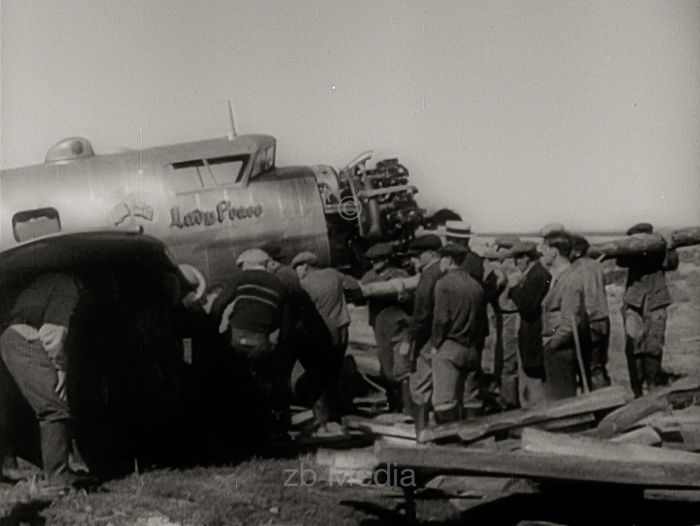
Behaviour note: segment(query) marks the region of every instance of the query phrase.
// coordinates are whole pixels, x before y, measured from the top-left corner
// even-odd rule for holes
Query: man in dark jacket
[[[484,280],[484,265],[483,258],[471,250],[470,244],[471,232],[470,226],[462,221],[446,221],[445,226],[445,238],[447,243],[453,243],[461,246],[467,250],[461,266],[479,285],[487,298],[491,298],[497,296],[497,291],[488,288]],[[476,341],[479,354],[479,367],[469,372],[467,378],[465,388],[465,401],[470,411],[476,413],[481,412],[481,358],[483,351],[485,339],[489,336],[489,327],[486,306],[486,302],[482,302],[477,313],[481,341]]]
[[[8,371],[21,393],[35,412],[39,424],[43,467],[48,485],[58,487],[66,486],[79,482],[79,478],[70,472],[68,461],[71,443],[69,425],[71,416],[66,395],[66,358],[63,347],[70,325],[71,318],[79,298],[79,287],[75,279],[64,273],[49,273],[40,276],[19,294],[10,313],[10,324],[0,338],[0,353]]]
[[[542,334],[542,302],[548,291],[552,275],[539,263],[540,255],[535,244],[531,242],[518,242],[510,249],[519,272],[507,275],[510,285],[509,296],[517,306],[520,317],[518,335],[520,371],[519,393],[521,405],[525,407],[531,407],[544,400],[544,388],[543,384],[544,372]]]
[[[433,391],[432,400],[437,424],[458,420],[462,417],[462,406],[464,383],[468,374],[478,368],[480,359],[479,346],[482,340],[482,330],[480,315],[483,304],[483,290],[476,281],[461,267],[468,251],[458,244],[448,244],[440,249],[441,260],[440,265],[445,274],[437,283],[435,289],[435,301],[431,341],[433,381]]]
[[[623,297],[623,315],[626,336],[625,351],[627,359],[631,386],[636,397],[642,396],[645,384],[647,389],[652,389],[663,383],[661,366],[662,362],[668,306],[673,302],[666,281],[665,271],[677,269],[679,261],[677,253],[672,249],[665,253],[661,252],[617,259],[617,265],[628,268],[627,286]],[[628,229],[628,235],[653,233],[653,226],[648,223],[640,223]]]
[[[413,402],[418,405],[417,411],[420,415],[416,422],[426,420],[430,406],[432,374],[430,343],[433,317],[435,285],[441,274],[438,250],[442,245],[440,238],[433,234],[426,234],[415,239],[408,249],[413,253],[412,261],[416,270],[421,273],[418,285],[414,293],[414,309],[406,331],[406,338],[399,346],[398,359],[395,365],[395,374],[398,380],[410,377],[410,386]]]
[[[407,311],[406,299],[393,296],[372,298],[368,299],[369,323],[373,330],[377,344],[377,348],[380,365],[380,373],[386,389],[389,408],[391,412],[400,412],[406,404],[410,410],[410,389],[407,379],[399,383],[394,374],[394,344],[393,340],[400,336],[407,326],[409,315]],[[407,278],[409,273],[390,264],[393,253],[393,245],[389,243],[378,243],[369,248],[364,256],[370,261],[372,268],[365,273],[360,280],[361,284],[367,284],[397,278]]]

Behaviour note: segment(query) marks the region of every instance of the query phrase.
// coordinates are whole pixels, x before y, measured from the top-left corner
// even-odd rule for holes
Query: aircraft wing
[[[133,272],[171,273],[180,281],[182,295],[186,294],[192,287],[170,256],[164,243],[154,237],[130,231],[91,231],[75,233],[51,235],[29,241],[0,253],[0,287],[12,286],[13,282],[26,280],[46,272],[69,270],[77,272],[100,269]]]

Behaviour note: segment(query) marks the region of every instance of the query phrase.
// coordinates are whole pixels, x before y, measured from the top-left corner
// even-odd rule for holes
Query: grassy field
[[[401,517],[395,511],[401,494],[390,488],[371,489],[333,485],[304,455],[290,450],[285,458],[256,458],[235,466],[196,468],[182,471],[158,470],[105,483],[96,493],[75,492],[58,498],[43,497],[28,481],[14,485],[0,484],[0,526],[53,524],[58,525],[151,526],[198,525],[310,525],[395,524]],[[664,367],[675,375],[700,375],[700,250],[681,250],[681,267],[669,275],[674,303],[670,309]],[[610,361],[610,370],[614,383],[628,386],[620,311],[625,275],[610,267],[608,291],[613,327]],[[436,524],[457,516],[457,511],[444,501],[418,504],[418,516],[423,524]],[[362,325],[363,312],[359,309],[355,314],[357,325],[354,330],[360,334],[369,334],[368,327]],[[313,478],[313,483],[304,484],[301,480],[302,469],[315,469],[313,477],[308,472],[306,482]]]

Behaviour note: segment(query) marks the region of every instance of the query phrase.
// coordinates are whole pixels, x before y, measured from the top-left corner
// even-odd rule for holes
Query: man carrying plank
[[[628,363],[631,387],[636,397],[643,395],[643,388],[652,389],[663,383],[661,367],[667,317],[667,308],[673,302],[666,282],[665,271],[677,269],[679,262],[677,252],[673,249],[665,252],[659,251],[632,256],[621,257],[617,259],[618,266],[628,268],[628,274],[622,309],[626,336],[625,351]],[[628,230],[626,235],[643,234],[653,234],[653,226],[648,223],[639,223]]]

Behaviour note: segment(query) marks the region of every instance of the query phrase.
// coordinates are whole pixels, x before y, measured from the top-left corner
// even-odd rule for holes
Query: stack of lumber
[[[348,417],[343,422],[347,429],[364,432],[377,438],[369,463],[410,468],[432,474],[582,482],[591,482],[647,488],[648,498],[686,500],[700,499],[700,430],[700,379],[685,378],[667,387],[627,403],[622,387],[614,386],[545,406],[509,411],[453,424],[429,427],[416,436],[411,424],[399,417],[376,419]],[[367,465],[368,452],[364,451],[363,462]],[[451,442],[445,446],[433,442]]]

